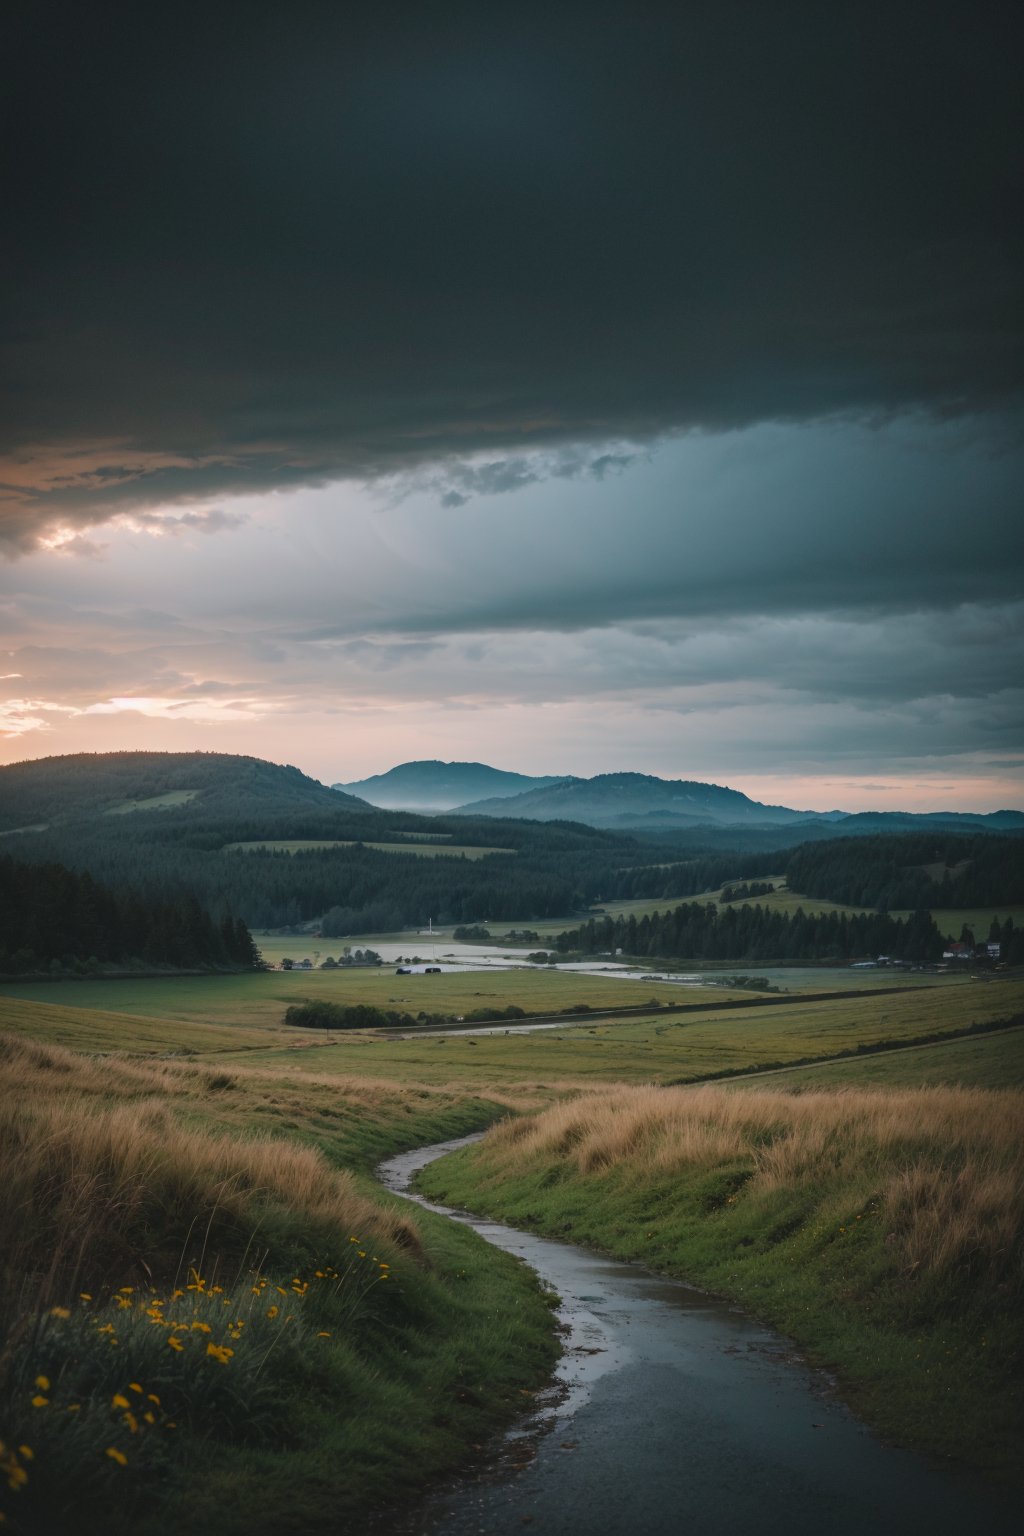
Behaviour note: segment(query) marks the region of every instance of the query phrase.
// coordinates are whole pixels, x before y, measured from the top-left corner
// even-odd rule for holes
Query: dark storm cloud
[[[1020,389],[1019,11],[1006,3],[720,3],[704,5],[331,6],[302,0],[294,6],[9,6],[3,136],[14,171],[4,201],[13,248],[7,264],[0,500],[9,547],[29,545],[41,523],[78,527],[123,509],[386,474],[482,451],[643,438],[679,429],[923,407],[945,413],[1003,404]],[[475,491],[453,480],[443,492],[452,507]]]

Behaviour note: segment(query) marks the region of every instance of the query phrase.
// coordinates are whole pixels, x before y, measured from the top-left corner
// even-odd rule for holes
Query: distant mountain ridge
[[[477,762],[414,760],[363,780],[332,785],[332,791],[358,796],[362,801],[383,809],[545,821],[572,821],[608,831],[647,833],[659,831],[698,832],[702,830],[806,827],[808,837],[819,837],[824,826],[852,833],[910,830],[925,826],[1006,831],[1024,829],[1024,811],[1009,810],[984,813],[956,812],[823,812],[764,804],[726,786],[624,771],[586,778],[575,776],[533,776],[502,770]]]
[[[334,790],[356,796],[379,808],[416,811],[448,811],[477,799],[496,801],[562,783],[558,776],[531,776],[498,769],[476,762],[446,762],[438,760],[416,760],[401,764],[384,773],[350,783],[339,782],[331,786]]]
[[[844,833],[889,832],[927,827],[1003,831],[1024,830],[1024,812],[1006,809],[990,813],[948,812],[819,812],[764,804],[728,787],[687,780],[666,780],[653,775],[625,772],[599,775],[589,779],[569,778],[507,798],[476,801],[457,807],[455,814],[548,820],[572,820],[610,831],[694,831],[733,828],[807,827],[808,836],[818,836],[823,825]]]
[[[668,780],[632,771],[597,775],[591,779],[570,778],[501,800],[493,799],[471,802],[458,808],[459,814],[519,817],[542,820],[572,820],[612,829],[660,825],[692,829],[724,825],[785,825],[807,821],[830,821],[843,818],[844,812],[819,813],[763,804],[729,787],[689,780]]]

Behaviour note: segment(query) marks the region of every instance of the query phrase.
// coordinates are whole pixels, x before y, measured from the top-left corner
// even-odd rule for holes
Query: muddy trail
[[[724,1301],[629,1264],[432,1204],[411,1192],[411,1182],[427,1163],[478,1138],[472,1137],[407,1152],[384,1163],[377,1174],[386,1187],[476,1230],[485,1240],[526,1261],[561,1299],[558,1315],[565,1347],[554,1381],[479,1467],[433,1492],[417,1510],[387,1519],[392,1536],[471,1536],[530,1531],[545,1536],[918,1536],[1006,1536],[1019,1530],[1019,1504],[991,1486],[880,1442],[834,1397],[828,1377],[805,1366],[789,1343]]]

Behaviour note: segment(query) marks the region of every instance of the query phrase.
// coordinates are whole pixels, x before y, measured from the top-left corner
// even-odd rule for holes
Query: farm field
[[[849,998],[716,1012],[713,1006],[694,1014],[571,1023],[553,1029],[477,1035],[460,1033],[397,1037],[367,1032],[333,1034],[330,1044],[310,1052],[257,1048],[247,1059],[265,1066],[284,1061],[297,1071],[353,1073],[408,1083],[541,1086],[554,1093],[601,1082],[686,1082],[720,1073],[822,1057],[884,1041],[902,1042],[935,1032],[952,1032],[1014,1016],[1024,1011],[1024,980],[968,989],[952,986],[872,998],[868,993]]]
[[[296,1070],[351,1073],[400,1082],[483,1084],[548,1083],[553,1093],[594,1081],[687,1081],[713,1074],[823,1057],[881,1041],[901,1041],[1009,1018],[1024,1011],[1024,980],[1004,979],[972,984],[958,977],[934,978],[935,985],[876,995],[869,989],[831,1000],[781,1001],[723,1011],[718,1005],[731,997],[749,1000],[752,994],[715,989],[704,1010],[596,1020],[566,1018],[565,1026],[529,1031],[509,1025],[509,1034],[427,1033],[403,1037],[374,1031],[304,1031],[282,1025],[285,1007],[314,998],[375,1004],[415,1014],[420,1009],[460,1012],[517,1002],[532,1012],[555,1011],[585,1000],[593,1007],[624,1005],[635,995],[622,984],[562,973],[510,973],[399,977],[389,973],[349,971],[84,982],[7,985],[0,992],[0,1027],[86,1050],[143,1050],[157,1054],[194,1051],[210,1059],[245,1054],[246,1061]],[[699,1002],[699,990],[650,985],[669,1004]]]
[[[639,1006],[652,999],[662,1003],[701,1002],[702,989],[655,982],[633,985],[616,979],[539,969],[396,976],[393,967],[192,976],[129,978],[114,980],[0,983],[0,1005],[8,997],[178,1022],[254,1026],[279,1024],[288,1005],[325,999],[342,1004],[367,1003],[414,1014],[422,1011],[461,1014],[477,1008],[516,1005],[533,1014],[556,1012],[579,1003],[594,1009]],[[702,994],[710,1001],[751,995],[745,991],[708,987]]]
[[[951,1085],[989,1089],[1024,1088],[1024,1028],[1018,1027],[1001,1032],[937,1042],[927,1045],[786,1070],[735,1080],[735,1088],[776,1087],[796,1093],[827,1087],[849,1089],[867,1087],[893,1088]]]
[[[447,842],[420,840],[401,842],[379,842],[369,841],[358,843],[354,840],[284,839],[229,843],[225,845],[224,852],[249,852],[258,851],[281,852],[292,854],[360,846],[382,852],[432,858],[439,857],[463,857],[474,860],[495,854],[514,854],[517,850],[500,847],[484,847],[472,845],[458,845]]]
[[[198,1020],[190,1023],[84,1006],[71,1006],[48,1001],[44,994],[27,999],[0,996],[0,1030],[70,1049],[93,1053],[121,1052],[151,1056],[200,1055],[217,1051],[234,1053],[271,1045],[320,1043],[303,1031],[284,1027],[280,1023],[263,1026],[223,1025]]]

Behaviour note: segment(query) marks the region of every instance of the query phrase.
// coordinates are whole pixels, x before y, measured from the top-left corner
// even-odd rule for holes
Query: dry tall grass
[[[375,1242],[419,1246],[414,1227],[359,1194],[351,1174],[333,1169],[316,1149],[264,1136],[231,1136],[183,1124],[173,1111],[174,1099],[197,1091],[218,1092],[231,1086],[232,1078],[211,1068],[95,1059],[7,1036],[0,1041],[0,1304],[8,1311],[60,1302],[83,1285],[96,1292],[126,1282],[172,1281],[179,1267],[202,1259],[205,1264],[255,1259],[274,1236],[342,1244],[352,1232]]]
[[[1024,1093],[946,1088],[790,1094],[766,1089],[739,1094],[718,1086],[695,1088],[624,1087],[596,1093],[555,1106],[534,1119],[504,1122],[490,1132],[485,1144],[491,1169],[513,1175],[567,1159],[586,1178],[616,1177],[661,1187],[675,1175],[739,1164],[750,1168],[743,1199],[811,1184],[826,1203],[831,1193],[848,1209],[852,1200],[877,1200],[894,1258],[906,1272],[942,1274],[968,1263],[1018,1287],[1024,1280]]]

